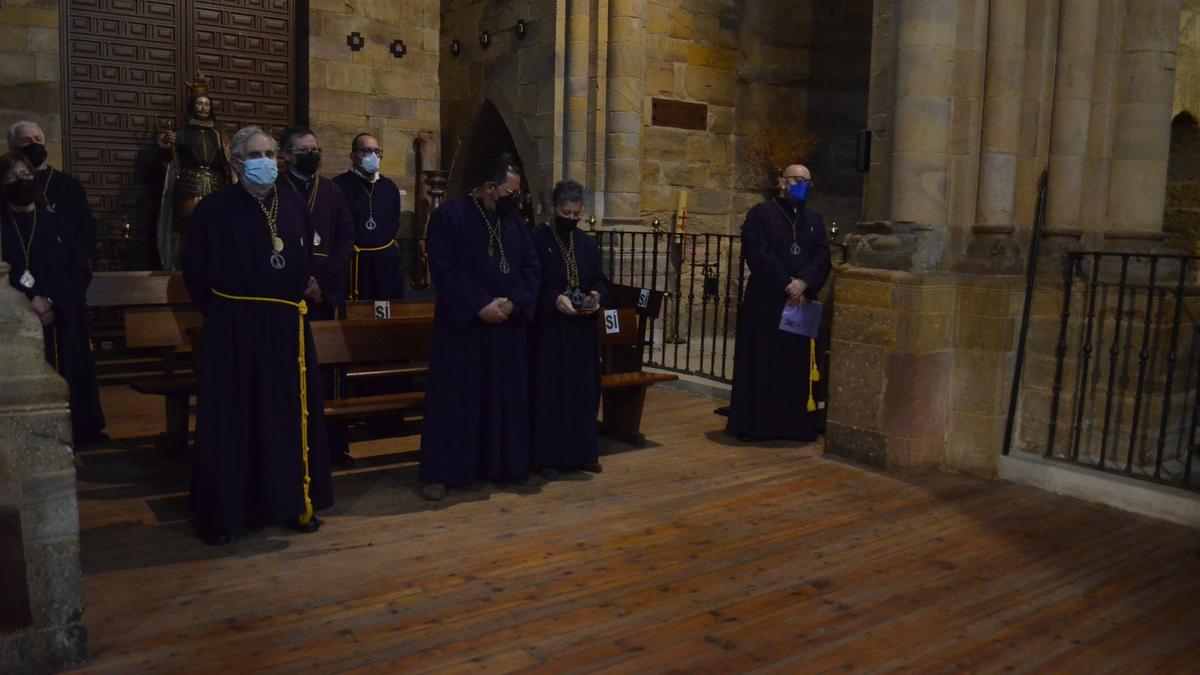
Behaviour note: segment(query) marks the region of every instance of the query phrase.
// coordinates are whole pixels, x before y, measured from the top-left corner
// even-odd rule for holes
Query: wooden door
[[[112,243],[124,221],[133,225],[135,241],[120,261],[103,260],[115,248],[100,245],[98,267],[112,269],[144,266],[147,239],[154,228],[162,182],[163,157],[154,141],[168,120],[181,121],[187,101],[186,85],[199,69],[209,78],[215,111],[226,139],[241,126],[255,123],[275,133],[297,119],[298,77],[307,70],[296,67],[298,50],[297,14],[308,10],[304,0],[68,0],[64,3],[62,41],[64,84],[64,168],[82,181],[99,222],[101,239]]]

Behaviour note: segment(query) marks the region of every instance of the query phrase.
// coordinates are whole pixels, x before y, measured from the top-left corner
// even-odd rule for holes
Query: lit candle
[[[677,205],[675,223],[675,228],[676,232],[682,232],[686,231],[688,190],[680,190],[677,195]]]

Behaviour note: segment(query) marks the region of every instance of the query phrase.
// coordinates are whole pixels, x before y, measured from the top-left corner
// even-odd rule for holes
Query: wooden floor
[[[214,550],[194,539],[186,519],[186,466],[159,458],[150,433],[161,424],[158,401],[115,388],[104,391],[111,431],[129,448],[85,452],[79,472],[90,670],[97,672],[505,672],[607,672],[1040,671],[1105,672],[1200,671],[1200,532],[1008,484],[947,475],[897,478],[820,456],[819,447],[745,446],[723,437],[713,401],[659,387],[647,402],[648,449],[612,446],[599,476],[532,487],[479,486],[433,506],[416,495],[414,437],[355,444],[361,468],[336,476],[337,504],[315,536],[269,528]]]

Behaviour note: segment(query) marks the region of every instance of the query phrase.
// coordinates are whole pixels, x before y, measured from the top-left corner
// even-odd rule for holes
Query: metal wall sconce
[[[517,37],[522,40],[525,38],[528,32],[528,25],[524,19],[519,19],[517,22],[514,30]]]
[[[407,52],[407,48],[402,39],[395,39],[390,46],[390,53],[396,58],[403,58]]]
[[[483,49],[487,49],[491,43],[491,39],[489,31],[482,31],[479,37],[480,44]]]
[[[456,37],[451,41],[450,48],[450,54],[456,58],[460,56],[462,50],[461,43]]]
[[[349,48],[353,51],[360,51],[365,44],[365,39],[358,31],[353,31],[347,37],[346,42]]]

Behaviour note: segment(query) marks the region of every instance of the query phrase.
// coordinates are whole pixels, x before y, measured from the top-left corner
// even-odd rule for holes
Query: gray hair
[[[275,139],[263,129],[257,126],[248,126],[238,130],[231,140],[229,146],[230,155],[235,158],[242,160],[246,159],[245,152],[245,148],[248,142],[256,136],[261,136],[268,139],[271,143],[274,150],[278,151],[278,145]]]
[[[567,180],[558,182],[555,186],[552,193],[553,205],[556,208],[568,203],[584,203],[584,187],[579,183],[573,180]]]
[[[25,127],[34,127],[45,133],[37,122],[26,120],[21,120],[11,125],[7,131],[7,141],[10,146],[14,145],[17,139],[17,136],[21,129]]]

